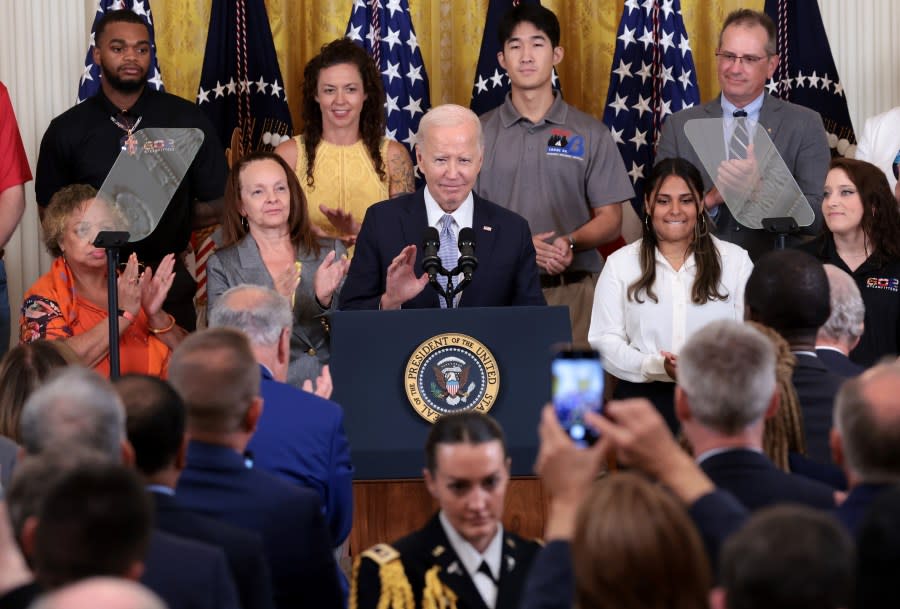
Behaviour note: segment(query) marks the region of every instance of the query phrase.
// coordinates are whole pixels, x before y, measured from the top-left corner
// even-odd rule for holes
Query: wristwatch
[[[570,249],[574,252],[576,244],[576,242],[572,234],[569,234],[567,237],[569,244]]]

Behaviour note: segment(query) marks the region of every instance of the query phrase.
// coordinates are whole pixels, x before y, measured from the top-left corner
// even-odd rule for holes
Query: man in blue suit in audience
[[[470,228],[474,231],[474,253],[479,262],[471,283],[463,290],[456,307],[546,305],[540,286],[535,250],[528,224],[524,218],[474,194],[472,190],[482,164],[484,147],[481,124],[476,114],[463,107],[449,104],[433,108],[421,119],[416,146],[418,166],[425,178],[426,187],[414,193],[376,204],[367,210],[358,238],[354,255],[340,298],[340,309],[381,309],[438,308],[438,292],[428,287],[429,275],[423,272],[423,231],[432,226],[445,235],[438,253],[448,267],[454,267],[459,256],[457,241],[461,229]]]
[[[353,509],[352,494],[353,467],[351,462],[349,446],[343,426],[343,411],[339,405],[309,392],[300,390],[286,383],[290,352],[290,340],[292,329],[292,315],[289,303],[275,291],[261,286],[239,285],[225,292],[210,312],[209,327],[230,327],[241,331],[247,335],[262,374],[261,393],[264,400],[264,412],[248,445],[248,453],[255,466],[287,480],[315,490],[321,499],[332,538],[336,545],[343,543],[351,530]]]
[[[175,495],[175,485],[185,465],[187,445],[185,407],[180,397],[166,381],[156,377],[131,374],[116,380],[114,384],[125,406],[128,438],[134,450],[136,468],[142,477],[153,503],[155,527],[170,534],[206,543],[222,549],[227,559],[243,609],[274,609],[270,573],[265,558],[261,539],[257,534],[237,528],[222,521],[205,517],[186,509]]]
[[[835,399],[834,419],[835,425],[831,435],[831,445],[835,462],[843,467],[847,476],[850,492],[836,513],[852,534],[856,534],[871,503],[884,491],[900,482],[900,367],[895,363],[878,365],[845,383]]]
[[[213,328],[189,335],[173,353],[169,367],[169,380],[187,405],[189,442],[186,466],[176,488],[177,495],[187,508],[260,534],[271,569],[276,608],[283,609],[341,607],[343,601],[332,551],[333,544],[323,517],[319,498],[315,492],[287,482],[252,466],[245,458],[244,453],[262,415],[263,401],[260,395],[260,371],[250,344],[242,332],[226,328]]]
[[[780,401],[776,382],[775,351],[770,340],[752,326],[729,320],[711,322],[695,333],[684,346],[678,357],[678,383],[675,390],[675,409],[685,435],[701,468],[717,487],[729,491],[750,510],[781,503],[797,503],[820,509],[834,509],[836,492],[825,484],[780,470],[763,452],[763,432],[766,419],[775,415]]]

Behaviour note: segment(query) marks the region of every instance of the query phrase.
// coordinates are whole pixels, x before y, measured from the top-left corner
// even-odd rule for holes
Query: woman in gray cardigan
[[[340,240],[318,238],[312,229],[305,199],[295,174],[278,155],[266,152],[255,152],[241,159],[232,169],[226,188],[222,227],[223,241],[221,248],[207,262],[208,306],[212,308],[221,294],[231,287],[242,284],[255,284],[275,289],[291,302],[294,320],[291,338],[291,358],[287,381],[299,388],[307,378],[314,382],[330,355],[327,314],[336,308],[338,292],[350,264]]]

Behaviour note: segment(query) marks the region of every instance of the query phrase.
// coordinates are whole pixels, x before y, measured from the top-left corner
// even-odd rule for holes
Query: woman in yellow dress
[[[323,46],[320,53],[307,64],[304,70],[302,113],[303,133],[277,146],[276,151],[294,169],[306,197],[313,228],[319,236],[341,238],[348,246],[354,243],[366,210],[372,204],[415,189],[413,167],[410,155],[402,144],[385,137],[385,96],[379,71],[366,51],[345,37]]]

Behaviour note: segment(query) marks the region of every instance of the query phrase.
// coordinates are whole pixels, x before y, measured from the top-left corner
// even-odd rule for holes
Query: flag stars
[[[638,0],[626,0],[624,7],[629,10],[628,11],[629,16],[633,10],[639,10],[640,6],[639,5]]]
[[[271,95],[275,97],[280,97],[281,92],[283,89],[276,78],[271,86]]]
[[[346,38],[356,42],[362,42],[363,40],[361,33],[362,25],[356,26],[350,26],[346,34]]]
[[[620,82],[627,78],[632,77],[631,68],[632,63],[630,62],[626,64],[623,59],[620,58],[618,67],[612,73],[619,75]]]
[[[408,146],[408,148],[412,149],[416,142],[416,134],[410,126],[408,129],[408,134],[406,138],[401,141]]]
[[[401,5],[401,0],[388,0],[385,8],[390,11],[390,18],[393,19],[395,12],[403,12]]]
[[[503,74],[499,73],[499,69],[495,69],[493,74],[490,78],[492,84],[492,88],[503,87]]]
[[[650,64],[644,63],[642,60],[642,66],[640,70],[636,74],[641,77],[642,83],[645,83],[647,78],[652,78],[652,63]]]
[[[389,27],[388,29],[388,33],[382,40],[382,44],[386,44],[389,46],[389,50],[393,53],[394,46],[401,43],[399,38],[400,30],[394,30]]]
[[[414,66],[410,65],[410,68],[406,75],[410,83],[410,87],[415,86],[416,80],[424,80],[421,75],[422,65]]]
[[[812,75],[808,77],[809,79],[809,83],[810,87],[818,89],[819,87],[819,81],[822,79],[817,75],[816,71],[813,71]]]
[[[645,49],[654,45],[655,44],[653,32],[649,28],[645,28],[643,35],[638,39],[644,46]]]
[[[821,77],[822,85],[822,89],[826,90],[824,91],[829,91],[833,82],[828,76],[827,73]]]
[[[624,140],[623,140],[622,136],[624,129],[617,129],[610,127],[610,133],[614,142],[618,144],[624,144]]]
[[[778,82],[774,80],[770,80],[766,85],[766,89],[767,89],[769,94],[773,95],[777,95],[778,86]]]
[[[232,95],[236,93],[237,85],[232,76],[228,82],[225,86],[227,93]]]
[[[687,69],[682,72],[678,79],[681,84],[683,89],[686,91],[692,86],[691,78],[692,70]]]
[[[389,115],[394,112],[399,112],[400,109],[398,104],[399,96],[394,96],[386,95],[385,107],[386,109],[386,114]]]
[[[631,170],[627,172],[633,183],[637,183],[637,181],[643,179],[644,164],[639,164],[635,161],[633,161]]]
[[[662,85],[665,86],[670,82],[674,82],[675,79],[672,77],[673,66],[669,65],[664,65],[661,70],[660,77],[662,80]]]
[[[844,88],[842,84],[838,81],[834,81],[834,93],[837,95],[843,96],[844,94]]]
[[[94,80],[94,79],[91,73],[94,64],[89,64],[84,66],[83,73],[80,82],[81,85],[84,85],[85,82],[89,80]]]
[[[400,79],[401,77],[399,73],[399,62],[392,63],[388,60],[386,69],[382,71],[383,75],[388,78],[388,83],[389,85],[393,83],[393,79],[396,78]]]
[[[157,91],[162,90],[163,86],[162,78],[158,68],[154,68],[154,72],[152,77],[148,79],[148,83],[154,86]]]
[[[410,102],[402,108],[408,111],[412,120],[415,116],[415,115],[423,112],[421,106],[421,98],[417,99],[410,97]]]
[[[410,31],[406,44],[410,47],[410,53],[413,54],[415,53],[419,46],[417,40],[417,38],[414,32]]]
[[[214,98],[219,98],[224,96],[225,86],[221,84],[219,80],[216,81],[216,86],[212,89],[214,93]]]
[[[254,83],[257,88],[257,92],[260,93],[265,94],[269,83],[266,83],[262,75],[261,75],[258,81]]]
[[[623,43],[623,49],[627,50],[630,43],[636,43],[635,36],[634,38],[635,30],[626,26],[623,28],[623,32],[617,39]]]
[[[798,70],[797,77],[793,80],[795,80],[796,86],[797,88],[804,87],[805,85],[806,78],[801,71]]]
[[[205,90],[200,85],[199,90],[197,97],[197,104],[200,105],[205,102],[209,102],[208,95],[211,91]]]
[[[673,8],[673,0],[664,0],[662,6],[660,10],[664,13],[666,19],[668,19],[674,11]]]
[[[650,97],[645,98],[639,94],[638,97],[638,102],[634,105],[632,109],[638,112],[638,118],[641,118],[645,112],[650,112],[651,110],[649,103],[650,101]]]
[[[635,135],[629,141],[635,145],[636,150],[640,150],[641,147],[647,145],[646,139],[646,135],[647,131],[642,131],[636,128]]]
[[[615,109],[615,116],[618,116],[619,111],[628,111],[627,96],[625,97],[620,96],[618,93],[615,93],[615,101],[609,104],[609,107]]]
[[[687,53],[691,53],[691,49],[688,37],[684,36],[679,41],[678,47],[682,54],[682,57],[686,57]]]
[[[487,92],[488,88],[487,86],[488,82],[482,75],[478,75],[478,79],[475,84],[476,88],[476,94],[484,92]]]
[[[674,31],[667,31],[662,34],[659,44],[664,48],[664,52],[668,52],[670,48],[675,46],[673,41]]]

